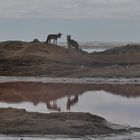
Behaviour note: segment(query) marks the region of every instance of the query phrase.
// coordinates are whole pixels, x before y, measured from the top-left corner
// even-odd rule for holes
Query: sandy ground
[[[102,52],[88,53],[81,50],[69,49],[63,47],[44,43],[36,42],[30,42],[10,41],[5,42],[0,42],[0,75],[11,76],[44,76],[42,75],[53,77],[80,77],[78,78],[85,77],[127,77],[131,78],[140,76],[140,46],[136,45],[130,45],[119,47],[113,48]]]

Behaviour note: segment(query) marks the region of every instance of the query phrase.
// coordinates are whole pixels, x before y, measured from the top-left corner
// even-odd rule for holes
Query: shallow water
[[[101,52],[106,50],[106,48],[85,48],[87,49],[83,48],[85,49],[81,49],[89,53],[96,52]]]
[[[53,84],[47,83],[21,82],[11,82],[9,83],[0,83],[0,107],[3,108],[13,107],[14,108],[25,109],[31,112],[36,112],[47,113],[57,111],[68,112],[66,111],[77,112],[87,112],[101,116],[105,118],[109,121],[115,123],[122,124],[140,127],[140,110],[139,112],[140,105],[140,84],[120,84],[122,85],[116,84],[86,84],[88,85],[82,84],[58,84],[51,83]]]
[[[68,112],[66,111],[77,112],[89,112],[103,117],[107,119],[108,121],[116,123],[140,127],[140,110],[139,112],[140,104],[140,97],[134,98],[129,98],[116,95],[103,91],[88,91],[83,93],[81,94],[83,95],[76,95],[64,97],[60,99],[52,100],[47,103],[41,102],[37,104],[35,104],[31,102],[8,103],[4,102],[0,102],[0,107],[5,108],[10,107],[22,109],[26,109],[27,111],[34,112],[48,113],[50,112],[57,111]],[[68,100],[70,99],[71,101]]]

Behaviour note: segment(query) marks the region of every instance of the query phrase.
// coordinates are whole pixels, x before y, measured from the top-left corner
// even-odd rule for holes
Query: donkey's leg
[[[55,43],[57,46],[57,39],[55,39]]]
[[[55,44],[55,39],[53,39],[53,44]]]
[[[48,44],[50,44],[50,37],[48,40]]]

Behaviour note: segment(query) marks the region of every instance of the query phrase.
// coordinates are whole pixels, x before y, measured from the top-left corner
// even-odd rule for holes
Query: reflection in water
[[[139,107],[140,109],[140,85],[138,84],[132,85],[134,84],[124,84],[120,85],[106,84],[54,84],[42,83],[14,82],[12,83],[0,83],[0,107],[6,107],[23,108],[29,111],[40,112],[63,111],[69,111],[88,112],[99,115],[106,118],[107,120],[118,123],[125,123],[130,124],[133,126],[140,126],[139,120],[140,116]]]
[[[106,48],[88,48],[84,49],[81,49],[89,53],[96,52],[101,52],[106,50]]]
[[[72,106],[78,102],[78,95],[74,95],[73,97],[73,95],[69,95],[68,97],[67,95],[67,110],[71,110],[71,106]],[[57,104],[57,99],[55,100],[51,100],[47,101],[46,105],[47,104],[48,111],[49,110],[54,111],[52,110],[57,111],[61,111],[60,105],[59,107]]]
[[[0,102],[12,103],[31,102],[35,105],[37,105],[42,102],[45,103],[46,103],[47,108],[50,110],[60,111],[61,110],[60,106],[57,105],[57,100],[62,98],[67,97],[67,101],[66,106],[67,110],[70,110],[72,105],[73,107],[78,101],[78,96],[81,95],[87,91],[105,91],[110,93],[113,94],[119,95],[130,98],[132,97],[136,97],[140,96],[140,86],[131,84],[130,85],[126,84],[122,85],[104,84],[50,84],[38,83],[18,82],[14,82],[12,83],[0,83]],[[89,101],[84,101],[87,102]]]
[[[61,111],[60,107],[58,107],[57,102],[57,100],[51,100],[53,101],[48,101],[47,104],[47,108],[50,110]]]
[[[72,99],[71,96],[68,96],[67,105],[67,110],[70,110],[71,109],[71,105],[72,106],[78,102],[78,95],[74,95],[74,97]]]

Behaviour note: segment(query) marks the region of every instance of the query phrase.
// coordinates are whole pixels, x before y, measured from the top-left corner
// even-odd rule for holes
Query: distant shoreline
[[[120,46],[124,46],[128,44],[133,45],[139,45],[140,43],[140,42],[107,42],[99,41],[95,41],[81,42],[80,40],[79,44],[81,47],[85,46],[90,47],[94,46],[92,47],[96,46],[103,47],[111,47]],[[63,46],[67,46],[67,43],[65,42],[59,42],[59,44]]]

